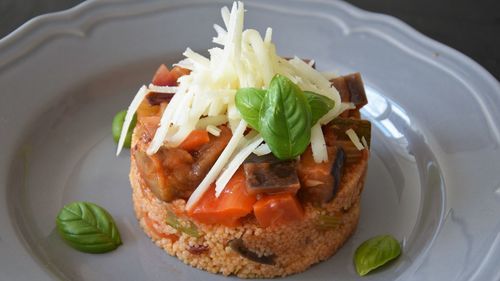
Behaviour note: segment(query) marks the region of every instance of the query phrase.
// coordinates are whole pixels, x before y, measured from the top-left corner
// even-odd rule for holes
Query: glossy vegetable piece
[[[310,146],[301,156],[297,170],[301,184],[301,188],[298,193],[299,198],[304,202],[321,203],[329,202],[334,196],[336,191],[336,186],[334,176],[332,173],[337,154],[337,147],[328,145],[327,150],[329,156],[327,162],[317,163],[314,160]]]
[[[274,254],[271,255],[261,256],[254,252],[250,250],[245,246],[244,242],[241,238],[237,238],[228,242],[228,244],[232,250],[236,252],[242,256],[243,257],[255,262],[268,265],[274,265],[275,263],[275,258],[276,258]]]
[[[207,131],[205,130],[193,130],[188,136],[178,147],[178,148],[183,149],[189,151],[194,151],[200,149],[202,146],[210,141],[209,135]]]
[[[147,146],[155,132],[160,117],[156,116],[155,117],[141,118],[137,134],[140,138],[137,149],[132,150],[138,170],[147,187],[161,200],[168,202],[180,198],[187,199],[215,162],[231,137],[231,131],[225,126],[220,127],[221,131],[218,137],[210,135],[210,141],[201,146],[199,150],[189,152],[183,149],[162,147],[158,152],[150,156],[146,154],[143,146]]]
[[[266,155],[262,156],[251,155],[245,162],[243,166],[245,173],[247,190],[249,194],[286,192],[295,194],[300,187],[300,183],[296,172],[297,160],[279,160],[271,154]]]
[[[266,227],[280,225],[302,220],[304,216],[304,210],[295,195],[288,193],[281,193],[277,194],[264,196],[255,203],[253,207],[255,217],[261,227]]]
[[[57,228],[58,232],[68,245],[80,251],[90,253],[104,253],[115,249],[122,244],[121,237],[113,219],[109,213],[101,207],[95,204],[87,202],[74,202],[64,206],[60,211],[56,220]]]
[[[165,64],[161,64],[158,68],[154,75],[151,83],[157,86],[176,86],[177,84],[177,78],[171,74],[168,68]]]
[[[167,66],[163,64],[161,65],[160,65],[152,79],[152,84],[156,85],[157,86],[177,86],[177,82],[178,78],[182,76],[190,73],[190,71],[181,67],[177,66],[176,66],[171,70],[169,70]]]
[[[349,118],[336,118],[330,122],[327,126],[328,130],[330,130],[333,135],[334,141],[343,140],[350,140],[348,136],[344,133],[349,129],[353,129],[360,138],[364,137],[369,145],[371,141],[371,121]]]
[[[207,224],[220,224],[228,226],[235,226],[239,225],[239,220],[252,212],[252,207],[256,201],[256,197],[247,193],[246,188],[246,183],[243,169],[240,168],[233,176],[221,194],[217,199],[215,196],[215,184],[211,187],[191,210],[188,214],[190,217],[199,222]]]
[[[144,100],[139,106],[136,112],[138,120],[139,119],[143,117],[156,116],[160,116],[160,114],[161,108],[159,104],[158,105],[154,105],[150,104],[148,100]],[[147,94],[146,98],[149,96]]]
[[[354,73],[347,75],[338,77],[330,80],[332,84],[338,91],[341,97],[341,102],[353,102],[357,109],[347,111],[342,114],[342,117],[354,117],[359,119],[359,109],[368,103],[366,95],[363,82],[360,73]]]
[[[119,141],[121,132],[124,122],[127,111],[125,110],[121,110],[123,111],[118,112],[113,119],[112,124],[112,132],[113,138],[116,143]],[[137,120],[137,116],[138,115],[134,114],[124,142],[124,147],[129,148],[130,149],[133,130],[136,124]]]
[[[345,164],[348,165],[358,163],[363,157],[363,152],[357,149],[349,138],[345,133],[349,129],[353,129],[360,138],[364,137],[366,140],[369,146],[371,142],[371,125],[370,121],[351,118],[337,118],[324,127],[325,141],[328,146],[338,146],[343,148],[345,155]]]
[[[142,133],[141,138],[146,138],[147,142],[150,142],[154,136],[155,133],[159,125],[160,121],[160,116],[141,116],[143,117],[138,117],[138,122],[142,129]]]
[[[186,180],[189,176],[192,166],[195,161],[190,153],[184,150],[176,148],[161,149],[157,153],[150,156],[146,154],[144,150],[137,149],[133,151],[139,172],[146,184],[155,195],[160,199],[167,202],[180,198],[188,198],[192,192],[192,187]],[[183,185],[179,183],[187,182]]]
[[[362,276],[396,258],[401,254],[401,248],[399,242],[393,237],[389,235],[381,235],[372,238],[362,243],[356,250],[354,256],[354,263],[358,274]]]
[[[159,105],[164,102],[170,102],[170,101],[174,95],[173,93],[166,93],[150,92],[146,97],[147,102],[152,106]]]

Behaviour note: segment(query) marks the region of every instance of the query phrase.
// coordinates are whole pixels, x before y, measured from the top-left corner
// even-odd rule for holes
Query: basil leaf
[[[311,124],[314,125],[327,113],[334,107],[335,103],[334,101],[327,97],[313,92],[308,91],[304,91],[306,98],[311,109],[312,119]]]
[[[95,204],[87,202],[73,202],[63,207],[60,211],[56,219],[57,229],[61,237],[72,247],[80,251],[90,253],[104,253],[115,249],[122,244],[120,235],[113,219],[109,213],[101,207]]]
[[[400,255],[401,251],[399,242],[393,237],[389,235],[381,235],[372,238],[364,242],[359,246],[355,252],[354,259],[356,270],[360,276],[363,276],[374,269],[379,267],[396,258]]]
[[[257,130],[259,129],[259,114],[261,105],[265,95],[266,95],[266,90],[264,90],[253,88],[242,88],[237,91],[235,98],[235,104],[241,115],[244,120],[252,127]]]
[[[291,159],[301,154],[309,144],[311,135],[311,111],[306,98],[301,89],[286,77],[281,75],[275,75],[271,81],[268,91],[263,100],[260,111],[259,129],[262,136],[275,156],[280,159]]]

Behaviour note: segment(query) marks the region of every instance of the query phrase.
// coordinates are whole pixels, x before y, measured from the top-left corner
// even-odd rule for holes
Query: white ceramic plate
[[[212,24],[220,21],[219,11],[223,1],[177,1],[161,1],[88,1],[68,11],[37,17],[0,41],[0,274],[2,280],[217,280],[223,277],[194,269],[169,256],[152,244],[139,227],[133,213],[128,178],[128,155],[114,156],[115,147],[110,132],[111,119],[118,110],[125,108],[140,85],[148,82],[158,65],[178,61],[186,46],[201,52],[211,46]],[[389,233],[401,240],[404,254],[390,265],[367,276],[362,280],[500,280],[500,160],[500,88],[498,82],[480,66],[461,54],[419,34],[401,22],[390,17],[365,12],[342,2],[328,1],[261,1],[247,1],[246,25],[262,31],[270,25],[280,54],[316,59],[318,69],[344,73],[359,71],[364,76],[370,103],[362,113],[373,122],[373,152],[362,202],[362,215],[357,232],[333,258],[286,280],[359,280],[352,265],[352,253],[360,243],[373,235]],[[78,252],[65,245],[55,233],[55,217],[61,206],[75,200],[93,201],[107,208],[115,216],[125,244],[109,254],[93,255]]]

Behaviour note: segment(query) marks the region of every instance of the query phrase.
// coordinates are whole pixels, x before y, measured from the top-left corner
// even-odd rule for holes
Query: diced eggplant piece
[[[255,262],[268,265],[275,265],[275,260],[276,256],[273,254],[271,255],[261,256],[247,248],[241,238],[236,238],[228,242],[228,244],[232,250],[239,254],[243,257]]]
[[[351,102],[355,104],[357,109],[362,107],[368,103],[365,91],[364,86],[360,73],[354,73],[349,75],[341,76],[337,77],[330,80],[333,86],[338,90],[341,97],[342,102]]]
[[[345,132],[349,129],[353,129],[360,138],[364,137],[369,145],[371,138],[371,124],[369,121],[350,118],[336,118],[327,125],[323,127],[328,154],[329,161],[322,163],[316,163],[313,158],[311,150],[309,147],[301,156],[298,168],[298,173],[301,184],[301,188],[298,192],[299,197],[303,202],[322,203],[328,202],[334,198],[339,188],[344,168],[346,166],[358,163],[365,156],[364,151],[359,151],[354,145]]]
[[[349,137],[347,136],[345,132],[350,129],[354,130],[360,139],[363,137],[366,139],[368,145],[370,146],[371,138],[371,122],[365,120],[349,118],[336,118],[324,127],[327,145],[333,145],[335,141],[343,141],[345,140],[350,141]]]
[[[360,117],[359,109],[367,104],[367,99],[362,79],[360,73],[354,73],[347,75],[338,77],[330,80],[332,84],[338,91],[341,97],[341,102],[352,102],[356,107],[355,109],[349,110],[341,114],[341,117],[353,117],[359,119]]]
[[[364,86],[360,73],[353,73],[355,74],[351,74],[344,76],[350,95],[350,102],[354,103],[356,105],[357,109],[359,109],[368,103],[368,102],[365,91]]]
[[[345,155],[336,147],[330,146],[327,147],[329,158],[328,162],[316,163],[313,158],[311,149],[309,148],[302,155],[298,167],[298,172],[301,184],[301,188],[298,192],[299,199],[303,202],[322,203],[326,203],[333,199],[340,183],[344,158]],[[341,174],[335,178],[335,174]],[[338,161],[337,157],[342,157]]]
[[[135,158],[137,167],[142,179],[150,189],[160,200],[168,202],[179,198],[188,199],[198,184],[202,181],[206,174],[216,161],[231,138],[231,131],[226,127],[222,126],[220,135],[218,137],[210,136],[210,141],[204,145],[195,153],[191,153],[183,149],[163,147],[156,153],[150,156],[145,153],[146,149],[152,135],[149,131],[145,123],[139,122],[138,133],[142,138],[131,151]]]
[[[159,105],[163,102],[169,102],[172,98],[174,94],[170,93],[164,93],[150,92],[146,97],[150,105]]]
[[[264,156],[250,156],[248,160],[243,165],[245,171],[247,191],[250,194],[288,192],[295,194],[300,187],[300,183],[297,174],[296,168],[297,164],[296,160],[292,160],[282,161],[269,154]]]
[[[343,148],[345,156],[345,165],[355,164],[359,162],[363,156],[363,152],[356,148],[345,132],[349,129],[353,129],[360,139],[363,137],[366,139],[368,146],[370,146],[371,138],[371,124],[369,121],[365,120],[349,118],[337,118],[324,127],[325,141],[328,146],[337,146]]]

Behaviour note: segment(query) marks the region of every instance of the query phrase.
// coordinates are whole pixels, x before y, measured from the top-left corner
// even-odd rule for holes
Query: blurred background
[[[475,1],[467,0],[346,0],[350,3],[362,9],[390,15],[400,19],[422,33],[463,53],[475,60],[485,68],[500,81],[500,0],[479,0]],[[38,15],[70,8],[82,2],[81,0],[0,0],[0,38],[4,37],[28,20]]]

